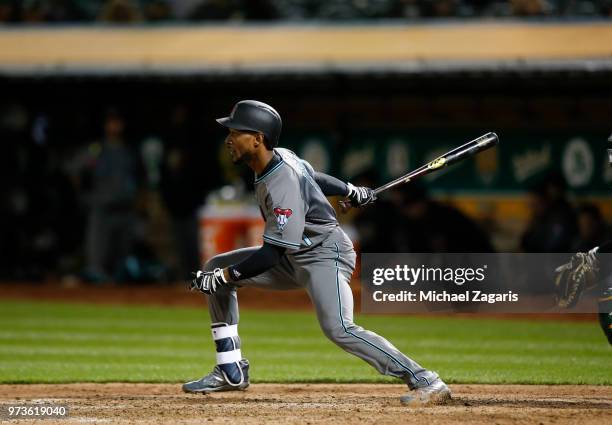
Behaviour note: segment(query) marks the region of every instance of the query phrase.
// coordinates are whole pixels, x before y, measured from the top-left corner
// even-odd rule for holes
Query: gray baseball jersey
[[[266,224],[263,237],[265,242],[287,248],[291,254],[299,254],[309,250],[319,245],[331,231],[338,227],[338,221],[334,210],[317,184],[314,180],[314,173],[309,164],[296,156],[292,151],[281,148],[274,149],[282,160],[266,173],[255,180],[255,193]]]
[[[353,321],[353,297],[350,285],[351,277],[355,267],[356,255],[351,241],[339,226],[333,209],[314,180],[311,167],[287,149],[274,149],[282,157],[280,162],[255,181],[256,195],[266,222],[264,233],[264,241],[287,248],[286,254],[276,266],[258,276],[237,281],[235,285],[223,285],[213,294],[207,297],[212,324],[237,325],[239,318],[237,288],[247,286],[278,290],[302,288],[307,291],[313,303],[323,333],[332,341],[346,351],[359,357],[370,364],[382,374],[401,378],[412,388],[425,386],[437,378],[437,374],[424,368],[401,352],[383,337],[356,325]],[[210,271],[239,263],[253,254],[259,247],[251,247],[237,250],[216,256],[205,265],[204,270]]]

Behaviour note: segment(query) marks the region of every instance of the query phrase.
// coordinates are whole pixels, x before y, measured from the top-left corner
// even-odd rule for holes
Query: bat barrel
[[[486,134],[475,140],[484,139],[479,143],[484,146],[483,150],[488,148],[496,145],[499,143],[499,139],[496,133],[492,132],[490,132]]]
[[[499,142],[498,136],[494,132],[490,132],[472,141],[456,151],[443,156],[444,160],[444,165],[447,166],[475,155],[476,154],[492,147],[496,146]]]
[[[447,166],[472,156],[484,150],[491,148],[499,143],[498,137],[494,132],[489,132],[454,149],[426,164],[384,185],[374,189],[374,193],[378,194],[400,184],[404,184],[428,174],[432,173],[436,170]]]

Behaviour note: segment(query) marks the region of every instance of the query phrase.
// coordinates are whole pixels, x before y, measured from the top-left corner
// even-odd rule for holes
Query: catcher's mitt
[[[596,249],[584,253],[580,252],[575,254],[568,263],[560,266],[555,269],[555,285],[556,289],[555,298],[558,306],[564,308],[572,308],[578,302],[583,291],[587,290],[596,284],[597,274],[599,270],[599,262],[596,256]]]

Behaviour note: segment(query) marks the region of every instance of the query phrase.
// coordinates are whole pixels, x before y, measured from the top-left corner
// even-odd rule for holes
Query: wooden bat
[[[440,156],[426,164],[373,190],[374,194],[377,195],[395,186],[413,181],[448,166],[473,156],[482,151],[490,148],[496,146],[499,142],[498,136],[494,132],[489,132],[446,153]],[[346,211],[352,207],[350,200],[344,200],[339,202],[343,211]]]

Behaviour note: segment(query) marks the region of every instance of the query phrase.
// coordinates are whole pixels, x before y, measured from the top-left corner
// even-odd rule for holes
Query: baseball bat
[[[398,185],[410,182],[441,169],[473,156],[480,152],[497,145],[499,142],[498,136],[493,132],[489,132],[454,149],[440,156],[424,165],[373,190],[376,195]],[[348,210],[351,206],[350,201],[343,200],[340,205],[344,211]]]

